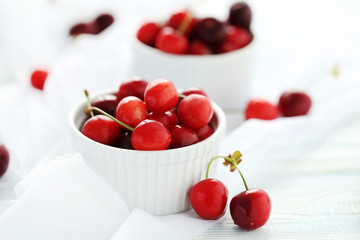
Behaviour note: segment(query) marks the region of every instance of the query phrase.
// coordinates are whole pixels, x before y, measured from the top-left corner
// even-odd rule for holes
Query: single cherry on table
[[[309,112],[311,105],[311,98],[305,92],[295,91],[286,91],[280,96],[279,103],[279,107],[281,112],[283,116],[288,117],[305,115]]]

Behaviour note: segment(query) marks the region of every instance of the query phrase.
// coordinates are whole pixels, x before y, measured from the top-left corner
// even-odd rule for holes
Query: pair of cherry
[[[186,10],[180,11],[172,14],[165,24],[161,24],[154,22],[147,22],[141,26],[137,33],[137,37],[142,43],[168,53],[177,54],[181,54],[204,55],[230,52],[246,46],[251,42],[253,37],[250,31],[251,15],[251,11],[248,5],[243,2],[238,2],[231,7],[227,21],[219,21],[218,19],[211,17],[200,19],[194,18],[190,11]]]
[[[105,95],[95,99],[91,104],[89,99],[87,110],[92,116],[83,125],[81,131],[84,135],[95,141],[108,145],[123,148],[128,148],[138,150],[164,150],[170,148],[178,148],[194,144],[205,139],[211,135],[214,131],[209,124],[213,115],[213,111],[210,100],[202,90],[197,88],[191,88],[186,90],[179,95],[176,88],[172,82],[166,79],[158,79],[148,83],[144,80],[140,78],[132,78],[122,83],[116,95]],[[99,112],[101,115],[94,115]]]
[[[280,96],[279,100],[278,105],[273,104],[265,99],[253,99],[248,102],[245,112],[245,119],[256,118],[266,120],[271,120],[277,118],[280,114],[285,117],[289,117],[305,115],[309,112],[311,105],[311,98],[306,93],[298,91],[286,91]]]
[[[5,173],[8,167],[9,163],[9,153],[7,149],[4,144],[0,143],[0,177],[2,177]]]
[[[254,230],[264,225],[267,221],[270,215],[271,209],[271,202],[267,193],[263,190],[259,188],[255,188],[249,189],[244,177],[237,165],[241,162],[242,154],[238,151],[235,152],[227,157],[223,156],[219,156],[212,158],[208,165],[205,179],[194,185],[190,192],[190,199],[193,209],[201,218],[210,220],[220,218],[225,214],[226,210],[228,195],[228,191],[225,185],[220,180],[208,178],[208,175],[210,166],[215,159],[221,158],[225,159],[224,165],[226,166],[230,165],[230,171],[238,170],[245,186],[246,190],[233,197],[230,203],[230,210],[231,216],[235,224],[244,229],[249,230]]]
[[[94,19],[94,20],[87,23],[78,23],[71,27],[69,34],[71,36],[76,36],[82,34],[98,34],[100,33],[110,26],[114,21],[113,15],[105,13],[100,15]]]

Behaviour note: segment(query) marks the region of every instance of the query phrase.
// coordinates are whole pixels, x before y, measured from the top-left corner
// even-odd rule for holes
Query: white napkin
[[[129,213],[127,207],[119,195],[106,183],[88,168],[80,155],[76,154],[71,157],[52,161],[45,165],[42,173],[37,172],[37,176],[28,187],[21,196],[0,218],[0,233],[1,239],[35,239],[39,240],[58,239],[78,240],[79,239],[108,240],[125,219]]]

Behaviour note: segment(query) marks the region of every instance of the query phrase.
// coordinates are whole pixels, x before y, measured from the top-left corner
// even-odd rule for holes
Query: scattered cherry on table
[[[4,175],[8,168],[9,164],[10,156],[8,151],[4,144],[0,143],[0,177],[2,177]]]

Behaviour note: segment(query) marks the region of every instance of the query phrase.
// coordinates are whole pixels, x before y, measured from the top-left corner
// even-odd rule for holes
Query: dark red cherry
[[[131,138],[132,132],[130,131],[123,130],[123,131],[118,140],[116,144],[114,145],[117,147],[125,149],[133,149],[132,145],[131,144]]]
[[[241,27],[247,29],[251,28],[250,27],[252,17],[252,13],[250,7],[244,2],[237,2],[231,6],[229,14],[229,20],[228,18],[229,23],[235,26]]]
[[[93,100],[91,105],[94,107],[97,107],[113,116],[115,116],[116,112],[116,109],[119,102],[119,98],[116,96],[111,94],[107,94],[98,97]],[[94,114],[99,114],[98,112],[94,111]]]
[[[2,177],[4,175],[8,168],[9,162],[10,156],[9,158],[9,153],[7,149],[4,144],[0,143],[0,177]]]
[[[134,96],[139,98],[142,100],[144,100],[144,93],[146,88],[148,84],[148,82],[144,80],[144,79],[140,77],[134,76],[135,77],[131,77],[122,82],[119,88],[118,95],[118,96],[120,100],[128,96]]]
[[[171,135],[168,129],[164,125],[159,122],[154,120],[150,120],[146,119],[139,124],[134,130],[131,137],[131,141],[132,145],[135,150],[164,150],[168,148],[170,144],[171,140]]]
[[[251,33],[247,30],[243,28],[231,26],[227,26],[226,30],[227,34],[227,41],[228,41],[236,45],[237,45],[238,48],[241,48],[247,45],[252,41],[252,37]]]
[[[287,91],[282,94],[279,100],[279,107],[281,112],[283,116],[288,117],[295,116],[306,115],[310,109],[311,105],[311,99],[307,94],[303,92],[299,92],[295,91],[296,92]]]
[[[97,115],[95,116],[90,118],[86,121],[82,127],[81,132],[86,136],[91,139],[100,143],[112,146],[117,142],[121,134],[121,129],[119,124],[110,118],[106,116],[102,115]]]
[[[177,123],[178,125],[178,120],[175,112],[173,111],[168,111],[160,113],[152,112],[147,115],[147,119],[155,120],[158,121],[163,124],[166,128],[170,129],[174,127]]]
[[[172,138],[171,145],[170,143],[170,148],[178,148],[194,144],[200,141],[199,140],[199,139],[195,132],[187,127],[183,125],[176,125],[176,126],[170,129],[171,134]]]
[[[270,199],[268,195],[264,190],[258,188],[254,188],[242,192],[239,194],[233,197],[230,203],[230,210],[231,216],[235,224],[244,229],[249,230],[253,230],[258,228],[262,226],[266,223],[269,218],[271,210],[271,203]]]
[[[204,18],[198,22],[196,29],[197,36],[202,40],[211,45],[216,44],[223,43],[226,39],[226,37],[225,24],[214,18]]]
[[[75,25],[71,27],[69,34],[71,36],[77,36],[81,34],[96,34],[97,30],[97,25],[93,22],[89,23],[81,23],[75,24]]]
[[[98,34],[105,30],[107,28],[111,25],[112,25],[114,21],[114,17],[110,14],[109,14],[105,13],[107,14],[102,14],[97,17],[94,22],[97,27],[97,29],[96,33]]]
[[[210,136],[214,133],[214,131],[211,126],[207,125],[205,125],[205,126],[196,130],[196,133],[200,141],[204,140]]]

